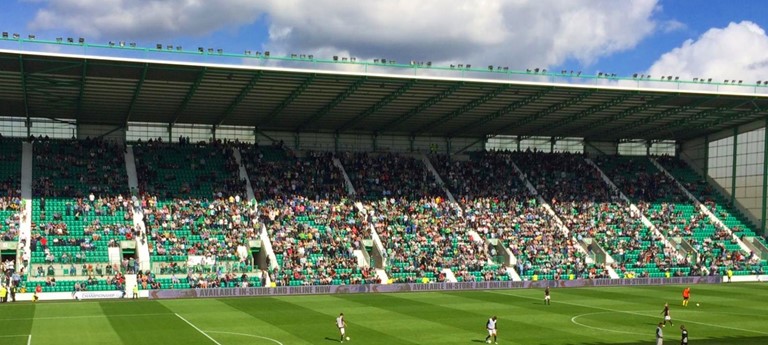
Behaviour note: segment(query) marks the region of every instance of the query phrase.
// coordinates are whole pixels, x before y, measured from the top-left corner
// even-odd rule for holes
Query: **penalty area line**
[[[174,313],[176,316],[192,327],[200,333],[202,334],[213,342],[218,345],[223,345],[220,343],[205,332],[203,331],[199,328],[183,317],[178,314],[179,313]]]
[[[765,335],[768,335],[768,332],[765,332],[747,329],[707,323],[684,319],[675,318],[674,321],[680,321],[707,326],[753,333]],[[619,310],[601,307],[585,305],[576,303],[560,301],[558,303],[600,310],[611,312],[628,314],[649,317],[657,317],[637,312]],[[496,291],[486,291],[489,293],[515,297],[524,299],[535,300],[540,300],[539,298],[524,296]]]
[[[233,335],[256,338],[267,340],[279,345],[285,345],[278,340],[271,338],[245,333],[230,332],[224,331],[213,331],[209,330],[205,332],[211,333],[215,333]]]

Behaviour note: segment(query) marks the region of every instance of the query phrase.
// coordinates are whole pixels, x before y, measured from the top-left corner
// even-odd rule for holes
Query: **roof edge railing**
[[[291,54],[287,56],[277,56],[267,51],[246,50],[242,53],[232,53],[219,49],[199,47],[195,50],[184,50],[182,46],[157,44],[154,48],[141,46],[123,41],[115,42],[111,41],[106,44],[89,43],[84,38],[59,37],[54,40],[38,39],[33,35],[24,38],[17,34],[10,35],[5,31],[0,38],[0,48],[10,48],[25,52],[77,54],[96,57],[129,58],[149,59],[154,57],[167,62],[217,62],[235,66],[252,65],[270,65],[288,68],[294,67],[333,71],[345,71],[367,73],[380,73],[398,75],[431,76],[538,82],[553,82],[577,85],[612,86],[635,88],[651,88],[667,90],[726,92],[768,95],[768,81],[746,82],[736,79],[723,80],[710,78],[695,78],[688,80],[670,75],[653,77],[648,75],[640,74],[625,76],[609,73],[598,72],[594,74],[563,70],[555,72],[537,68],[520,70],[502,66],[489,65],[485,68],[477,68],[470,64],[451,64],[447,66],[440,66],[428,61],[411,61],[407,64],[399,63],[395,60],[377,59],[370,61],[349,57],[318,58],[311,54]]]

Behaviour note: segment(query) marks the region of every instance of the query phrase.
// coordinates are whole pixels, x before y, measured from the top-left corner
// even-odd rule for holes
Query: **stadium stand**
[[[135,265],[128,265],[129,260],[125,259],[123,263],[109,263],[108,247],[118,247],[120,241],[132,239],[135,234],[128,194],[127,178],[124,166],[122,151],[117,145],[98,140],[59,140],[39,139],[34,141],[33,195],[32,208],[31,267],[38,270],[37,276],[41,279],[39,272],[44,271],[47,279],[42,291],[71,291],[76,288],[111,289],[115,284],[99,284],[95,279],[95,266],[106,265],[113,272],[136,272]],[[40,279],[31,279],[26,283],[29,291]],[[87,283],[75,286],[75,280]]]

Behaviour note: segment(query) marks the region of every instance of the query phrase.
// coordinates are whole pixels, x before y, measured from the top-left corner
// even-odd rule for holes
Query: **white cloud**
[[[259,2],[250,0],[219,0],[215,1],[197,0],[35,0],[44,4],[29,25],[32,30],[64,29],[93,39],[111,37],[139,39],[164,38],[182,35],[202,35],[225,27],[235,27],[252,22],[259,17]]]
[[[660,30],[665,33],[668,33],[687,29],[687,25],[686,24],[676,20],[667,20],[669,21],[665,21],[660,24]]]
[[[720,82],[726,79],[740,79],[749,84],[768,78],[768,37],[763,29],[756,24],[748,21],[743,21],[739,23],[730,23],[726,28],[712,28],[703,34],[695,40],[689,39],[680,46],[664,54],[649,68],[648,73],[652,75],[678,75],[689,80],[693,78],[712,78]]]
[[[91,37],[171,38],[189,35],[200,35],[230,27],[239,27],[260,20],[265,13],[270,26],[268,40],[263,47],[275,52],[316,54],[331,51],[335,55],[345,51],[360,58],[378,58],[460,63],[505,65],[517,68],[553,66],[573,58],[587,65],[616,52],[630,49],[656,29],[657,25],[652,17],[658,9],[658,0],[617,1],[613,0],[419,0],[360,1],[356,0],[173,0],[39,0],[45,2],[30,25],[32,29],[66,29]]]

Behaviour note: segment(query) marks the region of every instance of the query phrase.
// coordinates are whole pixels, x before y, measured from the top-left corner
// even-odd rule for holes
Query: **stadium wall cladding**
[[[330,294],[392,293],[404,292],[475,290],[512,289],[553,287],[567,288],[586,287],[611,286],[671,285],[690,284],[716,284],[722,282],[722,277],[718,276],[690,277],[652,278],[618,279],[588,279],[566,280],[488,282],[437,283],[419,284],[415,283],[393,284],[302,286],[253,288],[227,288],[149,290],[149,299],[206,298],[272,296]]]

